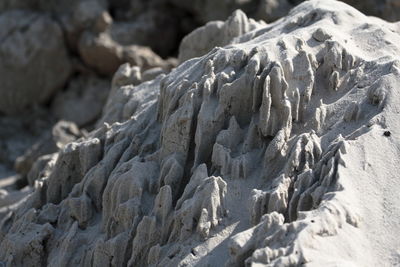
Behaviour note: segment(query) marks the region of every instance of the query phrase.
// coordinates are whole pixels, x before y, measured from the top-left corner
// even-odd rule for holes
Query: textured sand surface
[[[18,190],[29,184],[29,173],[41,171],[33,167],[33,162],[39,160],[43,166],[43,155],[49,157],[60,149],[49,150],[37,144],[45,144],[49,139],[49,135],[60,121],[67,121],[75,124],[82,132],[91,131],[103,122],[105,118],[99,121],[110,90],[111,77],[121,64],[129,63],[134,67],[130,83],[135,85],[154,79],[159,73],[167,73],[180,62],[203,55],[217,46],[221,47],[234,43],[236,38],[256,29],[265,27],[265,22],[272,22],[288,14],[291,8],[304,1],[300,0],[187,0],[56,0],[49,1],[38,0],[1,0],[0,5],[0,92],[2,96],[0,102],[0,177],[12,176],[16,182],[6,190]],[[389,21],[397,21],[400,17],[400,5],[398,0],[344,0],[367,15],[374,15]],[[119,116],[109,109],[108,118]],[[52,140],[60,137],[53,134]],[[208,21],[217,19],[222,21]]]
[[[111,92],[97,130],[65,146],[59,154],[43,160],[41,176],[31,179],[35,189],[19,202],[0,213],[3,218],[0,225],[0,260],[10,266],[267,266],[395,266],[400,264],[400,182],[398,171],[400,160],[400,24],[366,16],[350,6],[336,1],[313,0],[302,3],[283,18],[272,24],[256,24],[237,12],[223,25],[231,25],[229,33],[220,27],[224,47],[216,47],[205,55],[184,62],[171,72],[137,85],[138,70],[126,64],[120,67],[113,79]],[[188,37],[187,49],[191,49],[190,38],[211,38],[206,26]],[[200,44],[203,54],[210,48]],[[0,192],[0,203],[7,194]]]

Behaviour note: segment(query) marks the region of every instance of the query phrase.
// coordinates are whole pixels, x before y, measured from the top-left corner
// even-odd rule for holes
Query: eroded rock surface
[[[262,21],[258,22],[247,18],[246,14],[239,10],[236,10],[225,22],[219,21],[213,21],[208,23],[204,26],[197,29],[185,37],[180,44],[179,60],[182,62],[192,58],[202,56],[211,50],[216,47],[223,47],[233,42],[235,38],[241,36],[250,31],[264,26],[266,25]]]
[[[398,127],[398,118],[400,63],[398,58],[400,38],[399,25],[370,19],[347,5],[330,1],[314,0],[301,4],[286,17],[278,22],[243,33],[233,45],[214,49],[206,55],[183,63],[170,73],[158,75],[154,80],[137,85],[142,78],[139,69],[126,65],[122,66],[114,77],[111,93],[103,112],[102,125],[83,139],[70,143],[54,158],[43,159],[44,169],[36,180],[34,192],[10,210],[0,225],[0,259],[10,265],[92,266],[222,266],[263,265],[272,266],[325,265],[333,262],[348,266],[358,266],[367,263],[395,263],[395,252],[398,242],[392,238],[388,247],[371,247],[389,236],[368,235],[365,228],[379,225],[385,216],[365,217],[365,209],[356,198],[363,192],[358,188],[370,188],[359,178],[368,177],[372,169],[376,180],[394,183],[377,193],[387,192],[399,187],[390,173],[381,170],[393,163],[381,162],[386,166],[376,166],[368,158],[397,158],[399,139],[397,131],[388,142],[382,132]],[[385,148],[394,143],[395,148],[371,152],[368,145],[378,139]],[[393,223],[387,225],[388,232],[395,232],[400,228]],[[369,217],[378,223],[368,224]],[[380,200],[372,198],[371,205]]]

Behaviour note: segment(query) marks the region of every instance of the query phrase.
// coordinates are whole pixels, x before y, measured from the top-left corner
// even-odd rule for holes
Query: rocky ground
[[[0,91],[3,96],[0,100],[0,176],[5,178],[16,172],[22,180],[19,186],[26,185],[26,176],[32,164],[38,157],[58,149],[40,152],[22,169],[18,166],[35,143],[43,141],[57,122],[63,120],[83,131],[92,131],[100,117],[110,90],[111,78],[120,65],[128,63],[135,67],[136,78],[135,84],[151,79],[162,73],[166,73],[183,61],[203,54],[215,47],[227,45],[231,39],[263,25],[262,21],[271,22],[287,14],[292,7],[301,1],[283,0],[245,1],[195,1],[191,3],[178,0],[129,1],[125,0],[110,1],[104,0],[62,1],[51,2],[36,0],[23,1],[13,0],[5,0],[0,3],[0,79],[2,83]],[[398,20],[399,6],[396,1],[349,1],[348,2],[367,14],[378,16],[390,21]],[[235,33],[231,27],[238,21],[213,21],[185,38],[180,46],[182,38],[196,28],[211,20],[226,19],[236,9],[241,9],[254,20],[245,27],[239,27]],[[206,38],[208,34],[216,35],[213,39]],[[238,16],[239,20],[246,21],[243,17]]]
[[[399,71],[399,25],[363,15],[355,9],[336,1],[310,1],[288,12],[302,1],[276,0],[252,1],[182,1],[178,0],[130,1],[83,0],[77,1],[5,0],[0,3],[0,217],[0,260],[12,266],[129,265],[133,266],[156,265],[163,266],[192,265],[205,266],[267,264],[279,266],[307,263],[318,265],[341,260],[343,266],[368,266],[372,263],[399,264],[398,243],[389,233],[398,230],[399,202],[395,190],[400,188],[395,175],[396,163],[399,156],[397,87]],[[347,1],[364,13],[392,21],[400,20],[400,6],[396,0]],[[355,247],[349,235],[362,245]],[[391,164],[382,160],[388,157],[394,159]],[[374,149],[366,143],[376,144]],[[355,180],[348,177],[365,177]]]

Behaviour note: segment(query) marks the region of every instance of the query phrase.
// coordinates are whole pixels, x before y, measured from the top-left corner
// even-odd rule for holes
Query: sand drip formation
[[[41,175],[31,181],[35,189],[28,197],[10,207],[0,226],[0,260],[10,266],[296,266],[304,264],[308,266],[373,266],[379,263],[389,267],[400,263],[400,243],[395,233],[400,233],[399,181],[396,171],[400,162],[399,121],[400,104],[400,24],[369,17],[340,2],[316,0],[305,2],[295,8],[285,17],[271,24],[251,20],[238,10],[225,22],[210,23],[187,36],[180,46],[180,59],[197,57],[184,62],[168,74],[161,74],[153,80],[135,85],[135,68],[128,64],[122,65],[114,76],[110,95],[98,127],[86,137],[68,144],[57,154],[44,158],[33,166]]]

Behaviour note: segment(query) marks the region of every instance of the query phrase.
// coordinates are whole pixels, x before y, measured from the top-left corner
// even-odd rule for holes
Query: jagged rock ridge
[[[281,21],[251,31],[237,38],[230,46],[214,49],[205,56],[185,62],[170,73],[136,86],[128,85],[135,80],[135,71],[125,64],[114,77],[113,88],[102,120],[105,124],[85,138],[66,146],[46,171],[48,175],[36,181],[36,190],[2,221],[0,236],[0,259],[14,266],[68,266],[72,265],[87,266],[181,266],[188,265],[235,266],[264,264],[270,266],[294,266],[307,263],[319,265],[334,261],[349,265],[372,260],[359,251],[371,251],[366,238],[358,228],[364,223],[356,204],[350,201],[355,191],[348,180],[353,170],[346,155],[355,153],[355,147],[363,146],[357,138],[371,140],[382,128],[390,127],[400,70],[398,57],[399,25],[376,21],[343,4],[331,5],[330,1],[314,0],[300,5]],[[332,249],[335,238],[340,239],[342,248],[352,253]],[[349,236],[357,237],[358,245]]]

